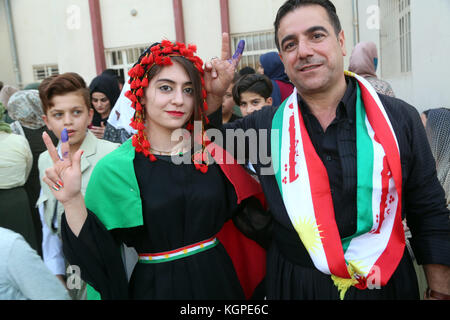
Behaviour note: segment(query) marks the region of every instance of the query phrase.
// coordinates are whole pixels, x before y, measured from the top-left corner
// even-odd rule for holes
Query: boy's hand
[[[79,149],[73,156],[70,153],[67,130],[65,128],[61,135],[61,150],[62,158],[59,157],[57,150],[53,144],[48,134],[44,132],[42,137],[53,163],[51,168],[46,169],[43,180],[50,188],[55,198],[63,204],[71,201],[81,194],[81,168],[80,164],[83,151]]]

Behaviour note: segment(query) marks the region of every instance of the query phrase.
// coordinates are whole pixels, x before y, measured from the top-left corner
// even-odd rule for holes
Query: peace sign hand
[[[79,149],[75,154],[71,155],[69,146],[67,129],[64,129],[61,135],[61,150],[62,158],[59,157],[57,150],[53,144],[48,134],[44,132],[42,137],[51,158],[53,162],[53,166],[45,170],[45,175],[43,180],[50,188],[56,199],[64,205],[74,199],[81,194],[81,168],[80,164],[83,151]]]
[[[221,58],[215,58],[205,64],[205,88],[207,92],[207,101],[211,110],[208,110],[208,114],[214,112],[221,104],[223,96],[233,80],[236,68],[240,61],[245,46],[245,42],[241,40],[233,57],[230,57],[230,52],[229,35],[226,33],[222,33],[222,49]]]

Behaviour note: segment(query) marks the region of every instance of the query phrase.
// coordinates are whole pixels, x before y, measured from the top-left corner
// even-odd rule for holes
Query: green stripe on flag
[[[352,239],[368,232],[372,229],[373,224],[372,201],[374,157],[373,143],[368,133],[368,130],[366,124],[366,114],[363,102],[361,96],[360,88],[358,83],[357,88],[356,121],[357,159],[357,230],[355,234],[342,240],[344,252],[346,252]]]
[[[283,197],[282,186],[282,177],[281,158],[282,136],[283,121],[284,113],[285,108],[289,99],[286,99],[279,107],[274,116],[272,121],[271,144],[271,155],[275,171],[275,175],[280,192]],[[273,134],[275,129],[279,134]],[[276,166],[274,165],[276,162]]]

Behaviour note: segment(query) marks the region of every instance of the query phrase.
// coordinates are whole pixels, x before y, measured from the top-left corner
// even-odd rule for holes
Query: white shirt
[[[0,132],[0,189],[9,189],[22,186],[25,184],[31,171],[33,158],[28,142],[25,137],[15,134],[3,132]]]

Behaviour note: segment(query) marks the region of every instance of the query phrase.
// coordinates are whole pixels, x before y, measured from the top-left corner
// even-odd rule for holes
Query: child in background
[[[39,88],[39,94],[43,104],[43,119],[48,128],[61,140],[58,146],[59,161],[64,161],[80,149],[84,151],[81,161],[82,180],[81,191],[84,195],[88,184],[90,176],[97,162],[107,154],[116,149],[120,145],[107,141],[98,139],[88,130],[88,126],[92,122],[94,111],[91,107],[89,90],[86,86],[85,82],[77,73],[65,73],[65,74],[49,77],[42,82]],[[38,164],[41,186],[41,193],[37,203],[39,210],[43,227],[43,239],[42,246],[44,262],[47,266],[61,281],[65,282],[66,267],[60,235],[61,216],[64,210],[63,206],[56,200],[47,184],[42,181],[47,169],[53,166],[53,160],[46,150],[40,155]],[[84,289],[71,292],[75,298],[79,299],[84,296]],[[61,142],[69,142],[68,150],[60,150]],[[47,133],[43,133],[43,139],[50,139]]]
[[[271,97],[273,86],[269,78],[266,76],[258,74],[248,74],[240,78],[235,84],[232,91],[234,101],[240,107],[242,115],[244,117],[262,108],[263,107],[272,105],[272,99]]]

